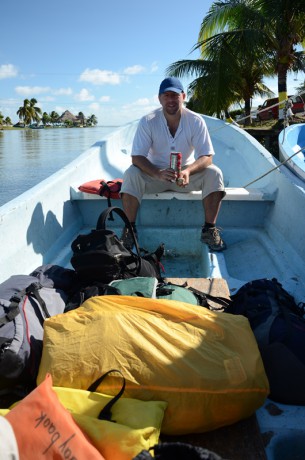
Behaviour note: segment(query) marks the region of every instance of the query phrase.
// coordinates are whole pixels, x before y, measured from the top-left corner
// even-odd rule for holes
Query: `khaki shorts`
[[[216,165],[211,165],[199,173],[190,176],[190,183],[185,187],[179,187],[175,183],[160,181],[153,178],[140,170],[137,166],[131,165],[125,172],[123,179],[123,184],[121,189],[121,193],[126,193],[135,197],[136,197],[140,204],[144,193],[158,193],[167,191],[171,191],[183,193],[188,193],[192,191],[202,191],[202,199],[203,199],[213,192],[222,191],[225,197],[225,190],[222,171]]]

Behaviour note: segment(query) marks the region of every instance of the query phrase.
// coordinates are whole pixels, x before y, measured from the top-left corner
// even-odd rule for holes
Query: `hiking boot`
[[[203,225],[201,234],[201,238],[200,238],[203,243],[207,244],[210,250],[213,251],[221,251],[225,249],[226,249],[226,243],[221,239],[220,234],[220,230],[216,227],[214,227],[208,228],[204,226]]]
[[[129,228],[125,226],[122,233],[121,237],[121,241],[125,248],[130,250],[133,248],[134,244],[134,240],[132,234],[129,229]],[[136,238],[136,240],[138,236],[137,234],[137,230],[135,226],[133,226],[133,230]]]

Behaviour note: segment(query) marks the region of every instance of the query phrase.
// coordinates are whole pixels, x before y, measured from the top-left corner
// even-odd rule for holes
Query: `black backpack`
[[[303,304],[297,305],[294,299],[275,278],[255,280],[247,283],[240,288],[237,293],[231,296],[232,302],[226,312],[243,315],[247,317],[256,338],[261,354],[270,386],[270,399],[283,403],[290,404],[305,405],[305,324]]]
[[[154,277],[158,279],[162,279],[160,265],[160,258],[163,252],[162,245],[153,253],[147,254],[142,257],[140,249],[131,224],[123,210],[117,207],[109,207],[99,217],[96,228],[86,235],[79,235],[73,242],[71,246],[73,253],[71,260],[71,264],[82,282],[91,283],[95,281],[99,281],[103,283],[108,283],[116,279],[124,279],[137,276],[148,277]],[[106,222],[108,217],[114,213],[118,214],[129,229],[133,237],[136,253],[126,248],[114,232],[106,228]]]

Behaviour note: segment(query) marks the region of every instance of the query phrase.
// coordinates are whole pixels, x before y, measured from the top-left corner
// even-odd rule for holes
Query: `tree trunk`
[[[250,98],[245,100],[245,113],[246,119],[244,121],[244,125],[247,126],[251,125],[252,124],[251,115],[251,100]]]
[[[279,120],[283,120],[284,118],[284,112],[285,102],[287,99],[287,64],[285,63],[279,63],[278,66],[278,84],[279,106]]]

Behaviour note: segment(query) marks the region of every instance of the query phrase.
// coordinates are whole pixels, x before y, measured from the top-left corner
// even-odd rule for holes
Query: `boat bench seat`
[[[226,187],[226,195],[224,198],[225,201],[275,201],[276,190],[253,188],[248,189],[240,187]],[[168,200],[172,199],[185,200],[201,200],[201,191],[196,191],[188,193],[182,193],[169,191],[165,192],[144,195],[143,199],[154,199]],[[76,187],[70,186],[70,196],[72,201],[82,200],[86,200],[107,199],[101,196],[82,192]]]

